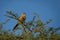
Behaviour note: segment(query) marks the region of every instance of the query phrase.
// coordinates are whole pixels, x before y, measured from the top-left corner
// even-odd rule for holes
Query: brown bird
[[[19,25],[24,23],[26,19],[26,13],[25,15],[24,11],[18,19],[18,22],[17,23],[13,29],[14,32],[15,28],[16,30]]]

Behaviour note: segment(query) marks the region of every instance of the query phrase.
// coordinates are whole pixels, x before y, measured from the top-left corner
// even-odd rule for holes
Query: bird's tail
[[[13,31],[17,28],[19,24],[16,24],[14,28],[13,27]]]

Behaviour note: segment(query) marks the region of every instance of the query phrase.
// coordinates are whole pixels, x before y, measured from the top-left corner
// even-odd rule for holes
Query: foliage
[[[60,34],[57,33],[58,30],[60,30],[60,27],[56,28],[48,26],[46,25],[48,24],[53,20],[49,19],[46,23],[42,22],[43,21],[39,18],[39,14],[38,16],[34,16],[32,20],[27,22],[24,22],[22,25],[22,34],[20,36],[20,32],[17,36],[14,32],[14,31],[9,32],[8,30],[0,30],[0,40],[60,40]],[[16,20],[21,21],[17,19],[19,18],[19,17],[11,11],[7,11],[7,13],[10,15],[5,15]],[[37,21],[36,19],[35,21],[36,17],[38,17]],[[36,12],[35,14],[37,14]],[[1,27],[1,24],[0,26]],[[3,26],[4,26],[4,25],[3,24]],[[0,28],[0,29],[1,29],[2,28]]]

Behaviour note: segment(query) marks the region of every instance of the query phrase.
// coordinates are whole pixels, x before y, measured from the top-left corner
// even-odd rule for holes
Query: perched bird
[[[18,22],[17,23],[13,29],[13,32],[19,25],[24,23],[26,19],[26,13],[25,15],[24,11],[18,19]]]

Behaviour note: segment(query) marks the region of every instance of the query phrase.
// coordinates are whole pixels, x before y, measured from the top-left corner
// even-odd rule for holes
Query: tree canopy
[[[9,21],[11,20],[7,19],[4,23],[0,23],[0,40],[60,40],[60,34],[56,32],[59,30],[60,30],[60,27],[57,28],[48,26],[49,23],[52,22],[52,19],[48,19],[45,23],[40,19],[40,15],[38,13],[34,12],[32,13],[35,15],[32,20],[25,22],[22,24],[22,28],[21,29],[19,25],[15,31],[12,30],[13,31],[9,32],[10,30],[2,30],[3,26],[4,28],[4,24],[5,24]],[[6,17],[13,19],[20,21],[18,18],[20,17],[15,13],[12,11],[7,11],[6,13],[8,14],[4,16],[8,16]],[[20,36],[20,32],[17,36],[15,33],[16,30],[19,30],[17,29],[22,30],[22,34]],[[36,16],[38,19],[36,21]],[[11,24],[11,26],[12,26],[12,25]]]

